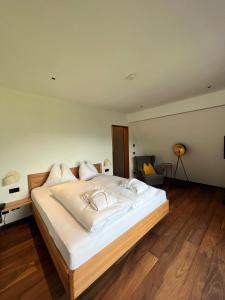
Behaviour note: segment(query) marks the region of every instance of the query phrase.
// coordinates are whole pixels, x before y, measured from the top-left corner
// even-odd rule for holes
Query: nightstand
[[[1,212],[11,211],[12,210],[23,207],[29,205],[31,205],[31,198],[27,197],[28,198],[25,198],[18,200],[6,203],[6,204],[4,208]]]

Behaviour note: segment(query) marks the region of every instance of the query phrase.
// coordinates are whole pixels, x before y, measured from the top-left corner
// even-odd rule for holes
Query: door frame
[[[117,127],[124,128],[126,130],[127,134],[127,140],[126,142],[124,138],[124,150],[125,148],[124,155],[124,162],[125,178],[129,178],[129,146],[129,127],[127,126],[116,125],[112,125],[111,127],[112,143],[112,157],[114,161],[114,151],[113,134],[113,128]]]

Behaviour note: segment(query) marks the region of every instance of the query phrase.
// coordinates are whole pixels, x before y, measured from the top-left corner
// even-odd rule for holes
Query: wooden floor
[[[165,300],[170,299],[207,299],[212,300],[225,299],[225,206],[221,203],[225,196],[225,190],[196,184],[167,181],[164,186],[167,192],[171,210],[170,214],[150,232],[122,259],[109,270],[81,296],[78,300],[95,299],[130,299],[135,300],[144,299],[148,300],[157,299]],[[42,299],[66,299],[64,290],[55,270],[43,241],[32,218],[30,218],[1,230],[0,235],[0,300],[20,299],[29,300]]]

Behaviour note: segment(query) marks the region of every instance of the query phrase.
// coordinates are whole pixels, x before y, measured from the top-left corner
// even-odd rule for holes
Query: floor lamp
[[[175,170],[174,174],[174,178],[176,178],[177,171],[179,166],[179,163],[181,163],[181,165],[185,174],[187,182],[188,181],[189,181],[185,168],[183,163],[182,158],[185,154],[186,153],[186,149],[185,145],[184,145],[180,143],[178,144],[173,145],[173,150],[175,154],[177,157],[177,161]]]

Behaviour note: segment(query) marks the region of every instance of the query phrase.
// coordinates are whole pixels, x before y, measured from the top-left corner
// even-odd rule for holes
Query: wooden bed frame
[[[169,202],[167,201],[135,225],[87,261],[75,270],[70,270],[64,260],[64,259],[56,246],[52,238],[49,234],[48,230],[33,202],[32,204],[34,217],[56,268],[70,300],[75,299],[120,258],[133,246],[155,225],[164,217],[169,213]],[[48,176],[49,172],[41,173],[28,175],[28,179],[29,193],[34,188],[41,186],[44,183]],[[78,178],[78,167],[70,169]],[[101,172],[101,164],[95,164],[96,167],[99,173]]]

